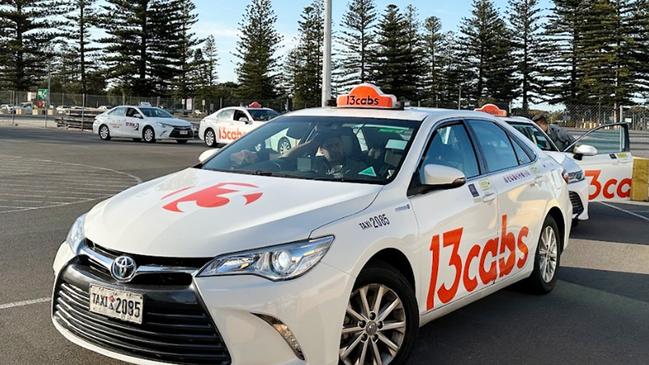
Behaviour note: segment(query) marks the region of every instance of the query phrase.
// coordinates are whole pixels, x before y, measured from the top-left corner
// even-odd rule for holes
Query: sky
[[[242,20],[244,12],[249,0],[195,0],[199,20],[193,29],[200,38],[214,35],[219,54],[219,60],[218,74],[220,82],[236,81],[235,71],[237,60],[233,55],[238,37],[238,23]],[[421,20],[434,15],[442,20],[443,31],[457,30],[462,18],[470,16],[472,0],[453,0],[449,1],[429,0],[375,0],[380,15],[388,4],[396,4],[402,9],[411,4],[417,8]],[[273,0],[272,4],[278,19],[276,25],[279,32],[284,37],[278,55],[284,55],[294,46],[297,33],[297,23],[303,8],[312,2],[312,0]],[[336,31],[350,0],[332,0],[333,26]],[[508,0],[493,0],[502,15],[507,5]],[[541,7],[550,8],[550,0],[540,0]]]

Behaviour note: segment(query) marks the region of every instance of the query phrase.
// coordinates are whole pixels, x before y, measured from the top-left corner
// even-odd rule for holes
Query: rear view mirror
[[[454,188],[462,186],[466,183],[466,178],[462,171],[448,166],[433,164],[424,165],[424,174],[422,183],[426,186],[438,188]]]
[[[219,150],[217,149],[208,149],[199,155],[198,159],[200,163],[203,163],[209,159],[216,154]]]
[[[577,146],[576,146],[573,151],[574,154],[580,156],[593,156],[597,155],[598,152],[596,148],[592,146],[584,144],[581,145]]]

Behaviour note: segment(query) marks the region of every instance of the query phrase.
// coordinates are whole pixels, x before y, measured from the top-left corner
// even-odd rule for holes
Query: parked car
[[[185,143],[194,137],[194,133],[190,122],[180,119],[174,117],[166,111],[160,108],[148,106],[118,106],[97,116],[93,124],[93,132],[98,134],[102,140],[109,140],[114,137],[125,137],[152,143],[158,140],[170,139],[175,140],[179,143]]]
[[[288,113],[253,130],[222,150],[210,149],[199,156],[199,165],[140,184],[103,201],[75,221],[55,257],[51,317],[54,326],[67,340],[101,354],[131,363],[312,364],[404,364],[416,343],[418,327],[519,281],[533,293],[549,293],[556,285],[562,251],[568,246],[572,211],[562,166],[504,121],[482,112],[399,107],[394,96],[382,94],[374,85],[362,84],[338,99],[338,107],[309,109]],[[287,130],[301,142],[283,155],[264,145]],[[547,301],[525,300],[526,311],[544,312]]]

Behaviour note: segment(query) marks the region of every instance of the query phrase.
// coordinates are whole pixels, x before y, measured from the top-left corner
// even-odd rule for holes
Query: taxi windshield
[[[254,121],[268,121],[274,118],[280,114],[276,112],[276,111],[268,109],[248,109],[248,111],[251,115]]]
[[[159,118],[174,118],[171,114],[164,110],[159,108],[142,108],[141,106],[140,110],[146,117]]]
[[[417,131],[419,123],[414,121],[355,117],[332,117],[282,116],[250,132],[218,153],[203,165],[203,169],[227,172],[317,180],[386,184],[395,177]]]

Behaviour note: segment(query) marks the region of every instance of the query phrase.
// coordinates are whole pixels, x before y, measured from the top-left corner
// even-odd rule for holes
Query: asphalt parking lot
[[[550,363],[649,364],[649,204],[592,204],[590,210],[591,219],[574,229],[570,245],[563,256],[557,289],[547,296],[532,296],[511,287],[422,327],[410,364],[503,363]],[[3,364],[108,364],[116,362],[73,345],[57,333],[50,322],[49,301],[53,276],[51,266],[55,253],[75,218],[103,199],[127,187],[196,164],[198,155],[207,148],[197,141],[182,145],[171,142],[150,144],[115,140],[102,143],[96,136],[76,131],[0,126],[0,360]],[[642,145],[638,152],[645,154],[648,149]]]

